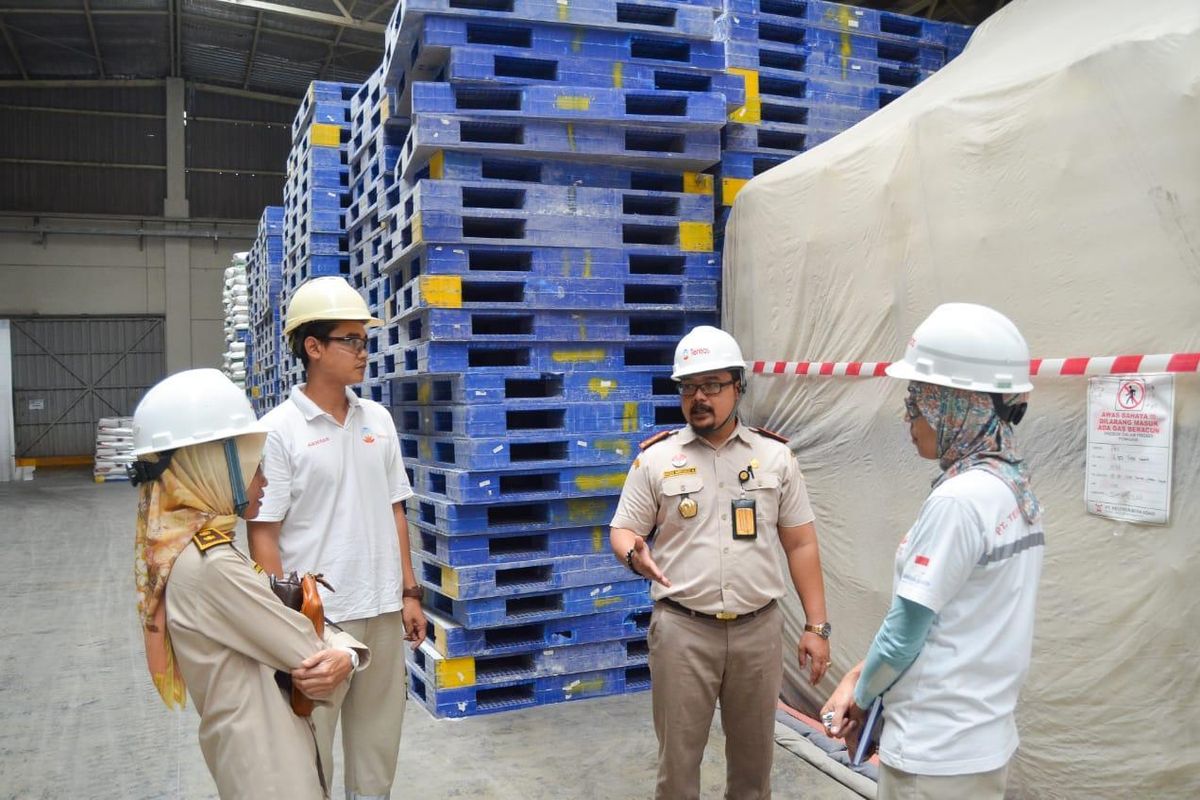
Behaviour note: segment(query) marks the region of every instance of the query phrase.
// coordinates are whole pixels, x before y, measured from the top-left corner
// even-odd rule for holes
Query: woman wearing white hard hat
[[[916,521],[901,541],[896,555],[893,603],[864,660],[847,674],[821,711],[830,734],[846,737],[851,750],[857,749],[868,709],[882,695],[879,799],[1003,798],[1009,761],[1019,743],[1013,710],[1028,669],[1044,543],[1040,506],[1032,489],[1027,466],[1014,449],[1014,428],[1025,412],[1025,393],[1031,390],[1028,347],[1012,321],[985,306],[957,303],[938,306],[912,335],[903,360],[888,367],[887,375],[909,381],[905,416],[916,451],[941,467]]]
[[[293,685],[318,702],[341,690],[354,667],[365,667],[370,653],[358,642],[340,631],[320,638],[307,618],[280,602],[257,566],[232,546],[237,517],[255,515],[265,481],[258,467],[265,434],[243,392],[216,369],[196,369],[172,375],[149,390],[134,413],[135,462],[130,477],[140,487],[135,554],[135,574],[147,661],[156,689],[169,709],[182,707],[189,692],[200,717],[200,747],[222,798],[276,797],[317,799],[326,797],[310,721],[293,713],[289,698],[276,682],[276,671],[291,673]]]

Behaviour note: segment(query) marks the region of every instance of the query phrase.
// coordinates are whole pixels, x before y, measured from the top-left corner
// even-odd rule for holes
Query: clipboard
[[[883,719],[883,706],[881,697],[877,697],[868,710],[864,723],[863,731],[859,738],[858,745],[851,759],[851,766],[859,767],[877,750],[882,731]]]

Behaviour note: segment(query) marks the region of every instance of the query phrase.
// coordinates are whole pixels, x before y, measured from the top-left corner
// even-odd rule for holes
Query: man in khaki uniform
[[[317,800],[326,796],[311,719],[294,715],[289,698],[276,683],[276,671],[289,673],[296,688],[318,702],[334,700],[344,692],[351,670],[366,667],[370,653],[358,640],[331,627],[320,638],[309,620],[274,596],[264,571],[232,546],[237,517],[256,514],[266,481],[258,467],[265,434],[243,392],[217,370],[199,369],[175,374],[149,390],[134,414],[135,461],[130,478],[140,491],[134,568],[148,666],[156,689],[168,707],[182,707],[189,692],[200,716],[199,739],[205,760],[222,798],[277,798]]]
[[[653,716],[659,747],[657,797],[661,800],[699,799],[700,764],[718,699],[726,738],[727,799],[760,800],[771,796],[775,709],[782,682],[782,613],[777,602],[787,591],[777,556],[778,542],[809,622],[799,644],[799,666],[810,665],[814,685],[829,667],[829,630],[813,515],[803,478],[784,438],[739,424],[735,410],[744,390],[744,361],[736,341],[722,330],[700,325],[683,338],[677,347],[672,378],[678,382],[687,429],[660,434],[645,442],[628,475],[612,525],[611,542],[615,554],[634,571],[651,579],[655,605],[649,629]],[[653,555],[646,538],[654,534]]]

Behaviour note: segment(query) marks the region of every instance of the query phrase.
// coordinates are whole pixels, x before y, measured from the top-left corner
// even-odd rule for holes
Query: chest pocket
[[[778,521],[779,488],[781,482],[779,476],[772,474],[764,474],[755,476],[740,485],[747,499],[755,501],[756,516],[759,524],[760,536],[764,529],[773,531]]]
[[[665,478],[661,481],[660,492],[662,496],[661,501],[660,522],[664,519],[685,520],[694,519],[705,510],[702,505],[703,482],[698,473]],[[683,513],[693,507],[696,511],[690,515]],[[688,503],[697,504],[691,508]]]

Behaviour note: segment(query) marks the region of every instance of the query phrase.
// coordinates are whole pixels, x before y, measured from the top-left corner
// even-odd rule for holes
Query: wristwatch
[[[810,632],[815,634],[826,640],[830,638],[832,631],[832,626],[830,622],[825,622],[818,625],[805,624],[804,628],[805,632]]]
[[[412,598],[423,602],[424,592],[423,586],[417,585],[415,586],[403,588],[402,593],[402,598]]]

